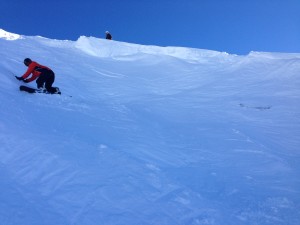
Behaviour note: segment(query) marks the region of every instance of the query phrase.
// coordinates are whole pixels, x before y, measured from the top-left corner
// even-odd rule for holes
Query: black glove
[[[28,83],[29,82],[28,79],[23,79],[24,84],[25,83]]]
[[[15,76],[17,80],[24,80],[24,78],[22,77]]]

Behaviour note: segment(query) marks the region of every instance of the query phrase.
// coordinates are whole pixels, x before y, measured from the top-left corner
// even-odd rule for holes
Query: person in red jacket
[[[21,80],[26,83],[36,80],[37,86],[38,89],[42,89],[45,88],[48,92],[52,94],[60,91],[56,88],[52,87],[52,83],[53,84],[55,79],[55,75],[53,71],[49,68],[45,66],[41,65],[36,62],[31,60],[30,58],[26,58],[25,60],[24,58],[24,63],[28,68],[26,72],[21,77],[15,76],[18,80]]]

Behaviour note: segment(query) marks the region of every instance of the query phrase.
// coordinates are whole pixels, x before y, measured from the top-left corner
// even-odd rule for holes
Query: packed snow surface
[[[248,55],[242,56],[207,50],[176,47],[146,46],[83,36],[76,41],[54,40],[36,36],[22,36],[0,30],[0,106],[0,222],[6,225],[96,225],[300,225],[300,54],[252,52]],[[60,87],[63,95],[30,94],[19,91],[19,85],[24,84],[15,79],[14,75],[21,76],[26,70],[22,60],[27,57],[51,68],[57,76],[54,85]],[[27,86],[36,87],[35,81]]]

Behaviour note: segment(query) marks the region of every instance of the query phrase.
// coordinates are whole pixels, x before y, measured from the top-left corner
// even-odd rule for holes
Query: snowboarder
[[[111,40],[112,40],[112,36],[109,32],[109,31],[104,32],[106,33],[106,39]]]
[[[24,75],[20,76],[21,77],[15,76],[16,78],[17,79],[26,83],[30,82],[36,79],[37,87],[40,90],[45,88],[49,93],[53,94],[59,92],[59,89],[57,88],[52,87],[52,83],[53,84],[55,79],[55,75],[53,71],[49,68],[45,66],[41,65],[34,61],[33,61],[29,58],[25,58],[24,61],[25,66],[29,67],[28,68]],[[31,75],[29,74],[32,74],[30,78],[27,78]]]

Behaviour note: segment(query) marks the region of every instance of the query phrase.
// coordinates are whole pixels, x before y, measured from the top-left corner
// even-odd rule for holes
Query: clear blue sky
[[[0,0],[0,28],[10,32],[32,36],[39,35],[50,38],[57,39],[77,40],[82,35],[104,38],[106,30],[110,31],[114,40],[122,41],[140,44],[164,46],[177,46],[190,47],[222,51],[235,54],[246,54],[250,51],[289,52],[300,52],[300,0],[104,0]]]

